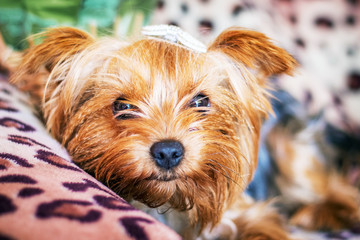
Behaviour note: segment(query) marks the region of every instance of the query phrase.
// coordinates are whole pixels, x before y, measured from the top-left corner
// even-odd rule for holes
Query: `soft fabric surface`
[[[121,239],[181,239],[178,235],[151,217],[133,207],[99,182],[72,163],[65,150],[48,134],[28,103],[29,99],[6,82],[0,79],[0,239]]]

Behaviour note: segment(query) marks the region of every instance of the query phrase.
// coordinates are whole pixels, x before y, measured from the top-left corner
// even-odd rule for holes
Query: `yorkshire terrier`
[[[254,203],[243,195],[257,166],[258,143],[262,122],[271,110],[266,79],[273,74],[291,74],[297,62],[284,50],[276,46],[264,35],[257,32],[234,27],[223,31],[208,47],[204,48],[177,28],[161,26],[137,41],[127,42],[109,38],[97,40],[84,32],[70,27],[54,28],[42,34],[42,43],[31,47],[24,53],[23,59],[11,81],[31,93],[39,105],[48,129],[55,138],[65,146],[75,163],[104,183],[125,199],[137,205],[164,211],[164,220],[185,238],[216,239],[288,239],[288,235],[278,214],[266,204]]]

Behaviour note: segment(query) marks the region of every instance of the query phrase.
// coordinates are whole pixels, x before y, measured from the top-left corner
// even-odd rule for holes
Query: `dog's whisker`
[[[242,178],[247,177],[251,174],[240,174],[235,171],[232,169],[217,162],[217,161],[211,159],[207,159],[210,161],[217,164],[218,165],[224,170],[225,173],[226,171],[227,176],[225,176],[226,175],[222,173],[212,165],[213,166],[213,170],[214,170],[220,173],[224,176],[229,179],[233,181],[234,183],[238,184],[240,183],[238,183],[233,179],[228,175],[230,175],[228,171],[230,171],[236,175],[241,179]]]
[[[226,178],[235,184],[239,186],[241,186],[238,182],[231,178],[228,174],[226,175],[221,171],[215,168],[215,166],[212,166],[212,169]]]
[[[241,178],[246,177],[247,177],[251,174],[240,174],[235,171],[232,169],[228,167],[225,167],[227,166],[221,164],[216,161],[209,159],[207,160],[209,160],[215,163],[216,163],[223,168],[227,169],[228,170],[229,170],[235,174],[239,177]]]

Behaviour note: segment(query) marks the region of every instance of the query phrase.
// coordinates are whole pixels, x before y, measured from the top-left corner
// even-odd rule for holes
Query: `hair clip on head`
[[[154,25],[152,26],[146,26],[143,28],[141,33],[145,36],[161,39],[167,41],[171,43],[177,44],[181,46],[189,49],[193,51],[201,53],[205,53],[207,50],[206,46],[204,44],[197,40],[189,34],[185,32],[180,28],[176,26],[170,25]]]

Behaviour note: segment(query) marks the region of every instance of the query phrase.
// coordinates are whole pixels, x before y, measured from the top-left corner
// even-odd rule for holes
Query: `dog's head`
[[[76,163],[112,188],[116,192],[127,199],[138,200],[152,207],[156,207],[166,203],[177,210],[189,210],[194,221],[204,224],[208,222],[217,223],[224,209],[250,181],[257,164],[258,141],[261,122],[271,108],[267,98],[265,78],[271,74],[290,73],[296,63],[288,53],[272,44],[263,34],[236,28],[226,30],[202,53],[163,40],[147,38],[130,43],[112,39],[96,40],[81,31],[71,28],[58,28],[46,33],[43,43],[32,48],[25,54],[23,62],[19,69],[18,80],[24,72],[33,74],[43,67],[50,73],[45,90],[43,110],[48,128],[55,137],[64,144]]]

